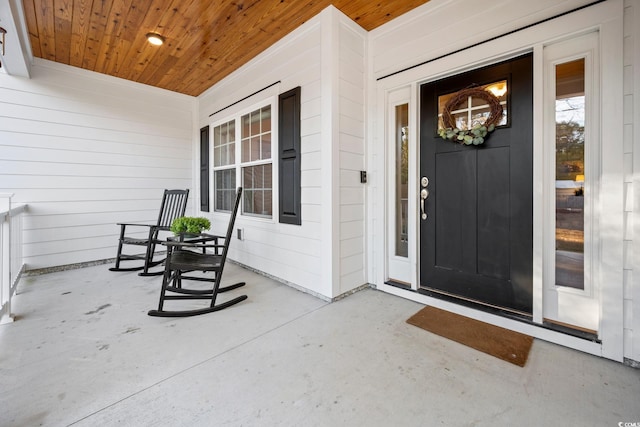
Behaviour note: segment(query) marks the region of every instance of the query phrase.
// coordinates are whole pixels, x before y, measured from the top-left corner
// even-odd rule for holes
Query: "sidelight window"
[[[395,256],[408,257],[408,149],[408,104],[403,104],[395,107],[395,167],[396,175],[395,180],[396,187],[395,196],[396,214],[395,216],[396,224],[395,243],[396,241]]]
[[[585,143],[585,105],[585,58],[575,60],[555,65],[556,84],[555,118],[556,192],[556,285],[580,289],[584,289],[584,228],[585,172]]]

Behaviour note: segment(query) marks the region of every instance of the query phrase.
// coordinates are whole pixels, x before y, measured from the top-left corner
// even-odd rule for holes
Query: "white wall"
[[[215,123],[253,105],[301,85],[301,108],[302,226],[277,223],[277,214],[269,221],[238,215],[237,227],[244,229],[244,240],[234,239],[230,251],[230,258],[323,297],[333,298],[365,283],[364,272],[364,205],[363,186],[359,182],[359,170],[364,169],[364,52],[366,33],[333,7],[329,7],[250,62],[199,97],[199,126]],[[211,213],[214,231],[223,231],[228,221],[228,215]],[[281,82],[209,118],[209,115],[277,81]]]
[[[31,69],[31,79],[0,74],[0,192],[16,193],[13,200],[17,204],[28,204],[28,214],[25,219],[24,255],[28,270],[110,258],[115,256],[119,228],[117,222],[156,222],[163,188],[190,188],[192,184],[192,146],[193,116],[196,105],[194,98],[43,60],[37,59]]]
[[[533,1],[511,0],[433,0],[407,13],[370,33],[370,56],[375,79],[404,69],[506,33],[593,2],[593,0],[539,0]]]
[[[334,190],[339,192],[339,220],[340,286],[336,294],[339,295],[358,287],[367,282],[365,276],[366,268],[365,229],[366,231],[365,198],[366,184],[360,183],[360,171],[365,170],[365,124],[366,98],[365,94],[366,84],[366,32],[340,13],[340,25],[338,31],[338,115],[339,130],[338,137],[339,179],[338,189]]]

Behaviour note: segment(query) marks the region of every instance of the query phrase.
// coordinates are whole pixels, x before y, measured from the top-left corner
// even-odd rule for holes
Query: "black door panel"
[[[532,219],[532,56],[527,55],[512,60],[423,85],[421,89],[421,134],[420,139],[421,175],[429,178],[429,196],[426,203],[427,220],[421,220],[420,234],[421,254],[420,265],[421,287],[428,290],[525,313],[532,312]],[[466,146],[442,139],[437,134],[438,97],[466,88],[473,84],[482,85],[507,79],[509,91],[507,106],[509,117],[507,126],[499,127],[479,146]]]

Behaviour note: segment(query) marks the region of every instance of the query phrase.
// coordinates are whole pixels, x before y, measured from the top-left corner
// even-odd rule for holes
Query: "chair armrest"
[[[157,227],[156,225],[148,224],[130,223],[117,223],[117,225],[124,226],[133,226],[150,227]]]
[[[224,240],[226,239],[226,236],[209,234],[207,233],[201,233],[200,236],[204,238],[209,238],[217,240],[219,239]]]
[[[176,242],[172,242],[162,241],[161,244],[167,246],[178,248],[199,248],[197,249],[204,248],[224,248],[226,245],[214,244],[198,243]]]

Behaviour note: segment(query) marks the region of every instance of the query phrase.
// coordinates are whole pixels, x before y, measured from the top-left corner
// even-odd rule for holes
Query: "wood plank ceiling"
[[[197,96],[247,62],[331,4],[369,31],[429,0],[183,0],[23,0],[30,40],[34,56],[190,95]],[[159,47],[148,44],[145,35],[149,32],[157,32],[166,38],[165,44]]]

